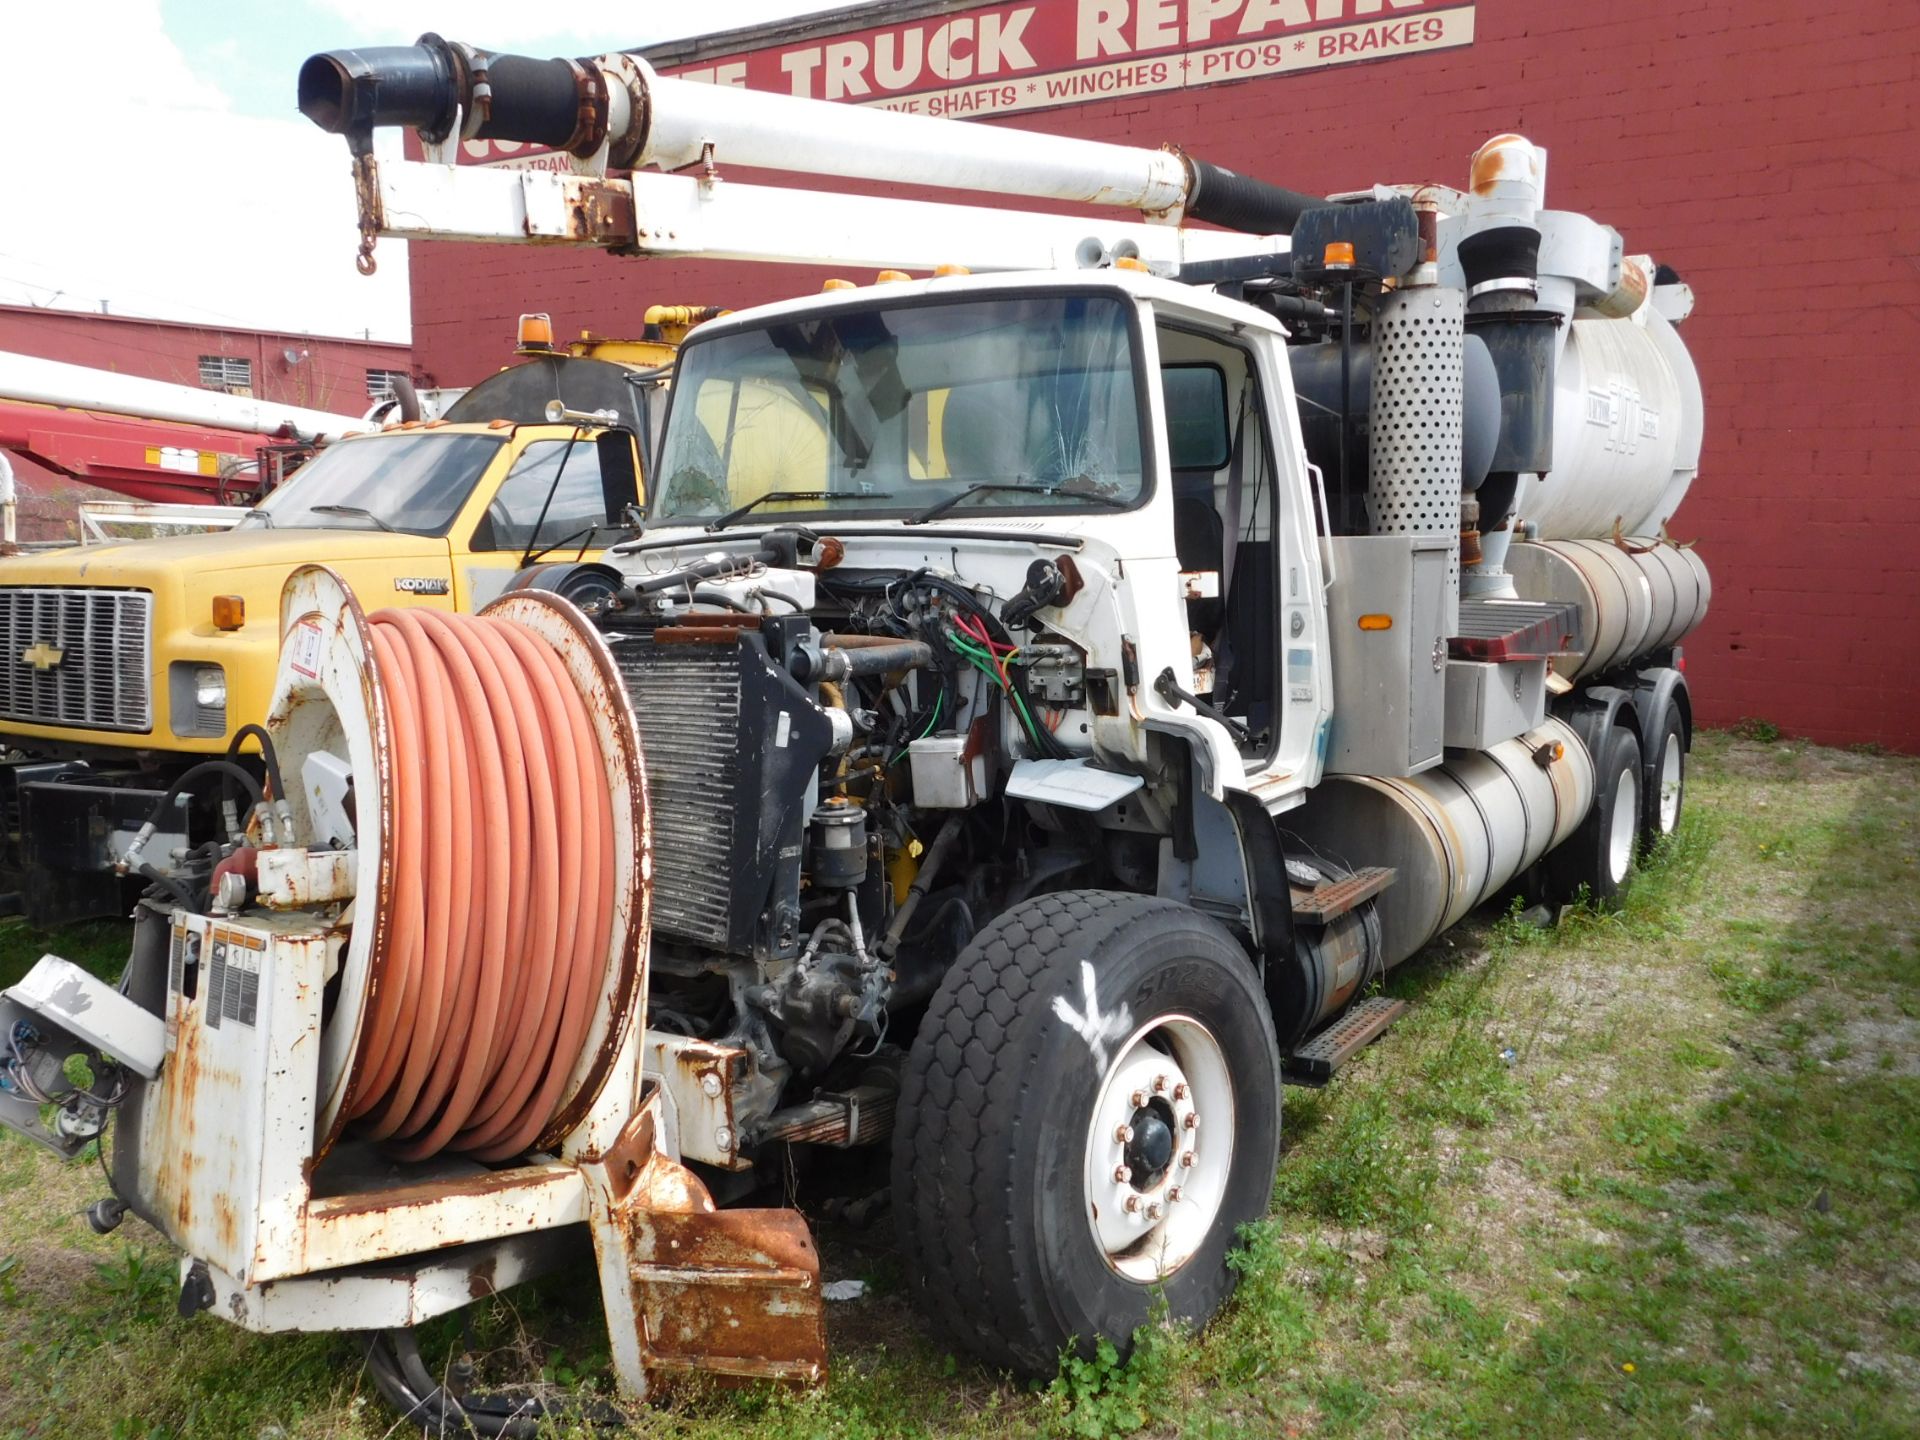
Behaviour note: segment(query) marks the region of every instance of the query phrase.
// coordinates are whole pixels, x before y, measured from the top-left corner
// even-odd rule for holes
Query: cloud
[[[157,0],[107,0],[86,6],[8,5],[0,13],[0,133],[8,136],[6,224],[0,228],[0,302],[44,304],[56,289],[60,307],[92,308],[105,299],[116,312],[403,340],[409,332],[406,246],[383,240],[379,275],[368,280],[355,272],[355,209],[346,146],[299,120],[242,116],[214,80],[194,67],[164,29]]]

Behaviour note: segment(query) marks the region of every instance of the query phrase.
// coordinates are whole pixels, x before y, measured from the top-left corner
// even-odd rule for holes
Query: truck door
[[[1274,429],[1274,417],[1290,415],[1289,377],[1274,344],[1248,343],[1164,315],[1157,327],[1174,515],[1174,540],[1186,594],[1187,622],[1195,653],[1195,693],[1244,729],[1242,752],[1251,786],[1271,800],[1317,776],[1316,751],[1324,704],[1320,657],[1323,652],[1316,523],[1296,434]]]
[[[500,594],[530,549],[537,553],[551,546],[547,558],[596,558],[604,546],[631,533],[626,508],[637,503],[637,458],[632,435],[613,430],[596,437],[539,439],[526,445],[474,524],[465,554],[455,561],[460,610],[476,610]]]

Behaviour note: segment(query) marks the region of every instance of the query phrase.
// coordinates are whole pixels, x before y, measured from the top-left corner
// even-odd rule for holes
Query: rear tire
[[[1090,1356],[1100,1336],[1125,1352],[1162,1295],[1172,1319],[1201,1325],[1227,1300],[1236,1277],[1226,1262],[1241,1225],[1265,1213],[1279,1151],[1280,1073],[1277,1043],[1258,979],[1243,950],[1218,923],[1174,901],[1080,890],[1041,896],[1014,907],[978,934],[944,978],[912,1047],[896,1118],[892,1181],[900,1249],[918,1306],[960,1346],[993,1365],[1030,1375],[1051,1375],[1069,1344]]]
[[[1642,837],[1647,846],[1678,829],[1684,806],[1688,750],[1686,726],[1679,705],[1669,699],[1648,755]]]
[[[1604,905],[1616,899],[1626,887],[1632,872],[1642,818],[1642,783],[1641,748],[1632,730],[1618,724],[1607,731],[1595,759],[1595,800],[1592,808],[1571,839],[1547,858],[1548,891],[1554,903],[1572,903],[1584,888],[1593,904]]]

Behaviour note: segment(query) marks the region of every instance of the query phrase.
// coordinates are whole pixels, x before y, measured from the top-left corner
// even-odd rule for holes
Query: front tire
[[[915,1296],[956,1343],[992,1364],[1030,1375],[1051,1374],[1070,1343],[1089,1356],[1101,1336],[1125,1350],[1162,1295],[1172,1319],[1202,1325],[1226,1302],[1235,1278],[1226,1261],[1241,1225],[1265,1213],[1279,1149],[1280,1071],[1277,1043],[1258,978],[1244,951],[1219,924],[1171,900],[1080,890],[1041,896],[1014,907],[978,935],[944,978],[912,1047],[897,1115],[892,1178],[900,1246]]]

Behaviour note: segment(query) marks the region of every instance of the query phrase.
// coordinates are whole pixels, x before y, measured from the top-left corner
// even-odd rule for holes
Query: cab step
[[[1295,891],[1291,900],[1295,920],[1322,926],[1349,912],[1364,902],[1373,898],[1393,883],[1397,871],[1388,867],[1367,867],[1343,878],[1323,883],[1309,891]]]
[[[1388,1029],[1408,1008],[1407,1001],[1377,996],[1360,1000],[1337,1020],[1310,1037],[1283,1059],[1283,1077],[1287,1083],[1310,1087],[1324,1086],[1347,1061]]]

